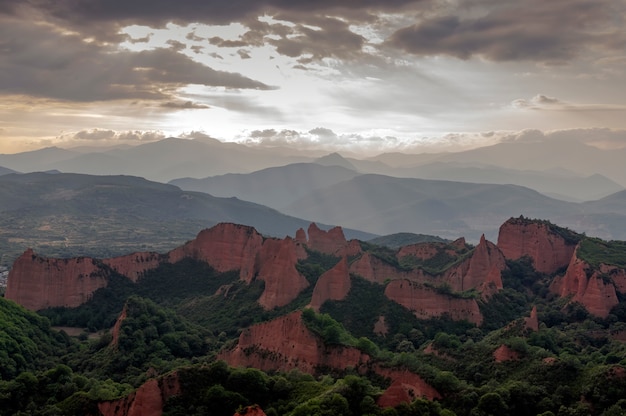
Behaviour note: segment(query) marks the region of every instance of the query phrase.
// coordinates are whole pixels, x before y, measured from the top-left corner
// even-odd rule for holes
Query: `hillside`
[[[0,176],[0,262],[8,265],[29,246],[43,254],[61,256],[89,255],[103,257],[141,250],[167,251],[194,237],[199,230],[220,222],[248,223],[267,235],[284,236],[298,228],[308,225],[308,221],[285,215],[266,207],[232,198],[219,198],[203,193],[182,191],[177,187],[128,176],[102,176],[34,173],[21,175],[13,174]],[[372,235],[347,232],[348,234],[366,239]]]
[[[263,238],[253,227],[221,223],[166,254],[140,253],[109,259],[52,259],[26,251],[10,272],[7,297],[37,309],[43,299],[52,307],[41,312],[55,324],[95,329],[111,328],[103,337],[89,341],[86,331],[78,340],[61,335],[54,354],[43,348],[50,330],[47,321],[0,298],[12,312],[0,316],[3,323],[21,315],[20,330],[35,335],[28,349],[50,359],[34,362],[27,373],[0,378],[0,414],[12,414],[28,405],[36,415],[46,413],[110,415],[163,414],[207,413],[229,415],[243,407],[272,414],[297,415],[311,414],[384,415],[419,414],[445,415],[504,414],[517,415],[571,412],[594,415],[619,414],[626,381],[624,334],[626,274],[623,243],[594,240],[545,221],[511,217],[500,227],[497,245],[482,238],[477,247],[467,245],[464,240],[410,244],[394,249],[346,239],[339,227],[325,232],[313,224],[290,239]],[[85,280],[101,280],[104,285],[85,293]],[[80,292],[88,296],[73,304],[63,304]],[[19,339],[19,332],[10,331],[6,342]],[[53,290],[56,281],[65,283]]]

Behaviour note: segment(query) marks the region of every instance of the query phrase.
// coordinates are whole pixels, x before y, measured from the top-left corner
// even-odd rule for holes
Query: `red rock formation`
[[[575,243],[569,242],[557,233],[550,229],[549,225],[543,222],[529,220],[521,218],[511,218],[500,227],[497,245],[507,259],[516,260],[528,255],[533,261],[534,266],[537,271],[548,274],[554,273],[559,269],[568,265],[575,250]]]
[[[601,264],[600,267],[600,272],[610,277],[617,291],[623,294],[626,294],[626,269],[621,269],[611,265]]]
[[[385,296],[390,299],[400,304],[414,313],[416,317],[423,319],[427,319],[448,314],[452,320],[466,320],[479,326],[482,321],[482,317],[477,303],[475,299],[464,299],[438,293],[433,289],[424,286],[424,285],[406,280],[396,280],[389,283],[385,289]]]
[[[120,274],[127,277],[135,282],[142,277],[145,273],[147,271],[155,269],[166,259],[164,255],[152,252],[139,252],[128,255],[112,258],[102,260],[103,263],[107,265]]]
[[[361,257],[351,263],[349,269],[350,273],[357,275],[370,282],[382,284],[389,280],[404,279],[415,281],[426,281],[426,276],[421,269],[415,269],[411,271],[402,271],[393,266],[370,253],[364,253]]]
[[[246,329],[241,333],[237,346],[232,350],[220,353],[217,359],[222,359],[232,366],[239,367],[252,367],[267,371],[287,371],[296,368],[304,372],[315,374],[319,368],[327,368],[344,369],[348,367],[360,368],[364,366],[369,360],[369,356],[354,348],[341,346],[326,346],[321,339],[308,329],[301,318],[302,312],[297,311],[268,322],[258,324]]]
[[[386,323],[385,316],[381,315],[378,319],[376,323],[374,324],[374,328],[373,330],[374,334],[382,336],[386,336],[388,334],[389,330]]]
[[[492,353],[496,363],[499,363],[507,361],[515,360],[519,359],[519,353],[511,349],[507,346],[503,344],[499,347]]]
[[[497,246],[490,242],[486,241],[484,234],[483,234],[469,261],[468,269],[461,282],[461,287],[459,291],[463,291],[475,288],[484,294],[492,294],[503,288],[501,276],[501,272],[507,268],[504,256]]]
[[[436,242],[427,242],[423,243],[420,243],[404,246],[399,249],[396,255],[397,259],[399,260],[406,256],[412,256],[422,260],[427,260],[432,258],[443,250],[448,255],[456,257],[457,253],[453,248],[446,248],[449,244]]]
[[[603,318],[607,317],[611,309],[619,303],[617,297],[615,286],[609,281],[604,280],[600,271],[596,270],[592,270],[591,266],[579,258],[578,259],[575,253],[572,257],[566,272],[564,276],[559,276],[553,280],[550,286],[550,290],[562,297],[572,296],[572,302],[579,302],[586,308],[589,313]]]
[[[343,231],[341,227],[335,227],[327,231],[321,230],[315,223],[311,223],[308,229],[308,240],[307,245],[309,249],[327,254],[339,256],[354,256],[360,253],[361,251],[360,243],[356,240],[346,241]]]
[[[306,289],[309,285],[308,281],[296,269],[297,260],[296,247],[294,241],[288,237],[282,240],[272,239],[265,240],[261,248],[258,260],[259,270],[257,278],[266,282],[264,291],[259,299],[259,303],[266,309],[270,309],[288,304],[296,298],[302,290]]]
[[[235,413],[234,416],[266,416],[265,412],[257,405],[251,405],[253,406],[248,406],[240,411]]]
[[[118,345],[119,337],[121,326],[123,322],[127,317],[127,311],[128,313],[127,305],[125,304],[112,329],[112,339],[111,344],[112,346],[116,346]]]
[[[176,249],[172,250],[169,254],[169,262],[175,263],[185,258],[192,258],[197,260],[204,261],[220,272],[235,270],[240,270],[240,278],[249,283],[253,280],[255,273],[256,258],[261,249],[263,242],[263,237],[252,227],[228,223],[221,223],[209,229],[201,231],[195,239]]]
[[[310,305],[314,310],[318,311],[322,305],[326,300],[344,300],[351,288],[351,283],[348,268],[347,260],[344,256],[334,267],[321,275],[315,286]]]
[[[168,398],[181,392],[178,376],[175,372],[165,377],[158,379],[151,379],[138,388],[135,392],[122,399],[112,401],[102,402],[97,405],[101,416],[161,416],[163,412],[163,407],[165,402]]]
[[[395,407],[402,403],[410,403],[417,398],[425,398],[429,400],[439,399],[441,396],[433,387],[428,384],[419,376],[408,371],[395,370],[378,367],[375,372],[392,379],[392,383],[378,399],[377,404],[381,407]]]
[[[99,262],[93,259],[84,257],[69,259],[49,259],[37,255],[29,248],[15,262],[9,274],[5,297],[16,302],[28,309],[35,310],[58,306],[75,307],[87,301],[95,290],[106,286],[109,270]]]
[[[533,306],[529,317],[525,318],[524,319],[525,326],[528,330],[536,332],[539,330],[539,324],[538,319],[537,310],[536,306]]]

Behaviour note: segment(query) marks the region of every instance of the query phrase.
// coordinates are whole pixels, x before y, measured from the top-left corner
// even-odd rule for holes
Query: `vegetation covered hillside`
[[[454,303],[454,299],[476,302],[483,320],[478,324],[446,314],[427,318],[387,296],[395,277],[379,282],[354,272],[349,274],[349,290],[343,299],[328,298],[317,311],[308,307],[319,286],[340,269],[341,257],[306,248],[306,257],[298,261],[297,270],[310,284],[291,303],[272,309],[263,309],[257,301],[266,288],[263,281],[244,282],[237,271],[220,272],[205,262],[188,258],[173,264],[165,263],[145,273],[135,284],[122,275],[112,274],[108,286],[97,290],[89,301],[76,308],[52,308],[34,314],[5,299],[0,299],[0,415],[107,414],[113,408],[131,408],[133,401],[158,395],[163,415],[230,415],[249,406],[259,405],[268,415],[410,415],[471,416],[494,415],[623,415],[626,410],[626,303],[617,283],[618,274],[607,274],[606,281],[617,286],[618,303],[605,318],[591,314],[583,304],[554,292],[553,281],[563,277],[563,269],[551,274],[537,272],[531,258],[508,259],[501,274],[502,288],[496,291],[456,290],[449,284],[421,283],[424,293],[433,293]],[[347,256],[348,267],[367,257],[374,266],[433,279],[457,269],[480,250],[498,250],[494,245],[471,246],[440,242],[401,251],[362,242],[360,254]],[[289,341],[303,331],[329,356],[338,351],[356,351],[362,356],[360,365],[320,366],[308,374],[296,368],[273,371],[232,367],[218,358],[248,341],[243,357],[298,359],[297,341]],[[589,264],[590,275],[606,265],[621,268],[626,264],[623,242],[605,242],[579,235],[571,242],[579,243],[576,256]],[[295,333],[268,334],[268,339],[248,339],[254,328],[301,310],[304,328]],[[82,328],[83,332],[75,338],[53,329],[49,325]],[[419,261],[405,253],[429,251],[431,259]],[[410,398],[388,406],[390,393]],[[425,390],[403,388],[418,379]],[[271,350],[284,339],[287,349]],[[421,397],[429,390],[432,400]],[[292,350],[296,357],[283,355]]]

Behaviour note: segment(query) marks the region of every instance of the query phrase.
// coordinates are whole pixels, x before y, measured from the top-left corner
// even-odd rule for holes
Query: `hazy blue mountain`
[[[16,171],[11,169],[0,166],[0,176],[12,173],[17,173]]]
[[[314,192],[294,202],[283,211],[290,214],[298,213],[304,217],[327,223],[333,223],[382,235],[403,232],[427,234],[450,238],[464,236],[477,240],[484,231],[489,238],[495,239],[498,228],[507,218],[521,216],[558,220],[565,226],[575,225],[574,216],[582,212],[582,205],[550,198],[530,189],[514,185],[478,184],[408,178],[397,178],[379,175],[362,175]]]
[[[316,189],[320,189],[357,176],[358,172],[339,166],[325,166],[315,163],[297,163],[284,166],[268,168],[248,174],[228,174],[201,179],[185,178],[173,180],[169,182],[185,190],[205,192],[215,196],[228,197],[234,197],[280,209],[292,203],[297,199],[309,194]]]
[[[467,164],[436,162],[412,168],[399,168],[395,170],[396,176],[478,183],[505,184],[512,184],[527,187],[554,198],[577,202],[595,200],[606,196],[624,189],[620,184],[600,174],[596,174],[586,177],[580,176],[572,172],[568,173],[563,170],[543,171],[513,170],[495,166],[471,166]]]
[[[286,215],[268,207],[234,198],[219,198],[204,193],[183,191],[177,187],[130,176],[99,176],[61,173],[57,174],[33,173],[29,174],[11,174],[0,176],[0,246],[1,262],[6,263],[30,246],[40,252],[58,255],[97,255],[102,257],[140,250],[167,251],[194,237],[200,230],[221,222],[230,222],[254,226],[261,233],[272,236],[293,235],[298,228],[308,228],[310,221]],[[347,238],[370,239],[376,235],[345,229]],[[320,222],[320,228],[329,228]]]
[[[358,169],[354,165],[345,158],[338,153],[334,152],[314,160],[314,163],[325,166],[339,166],[343,167],[347,169],[356,171]]]
[[[63,149],[56,147],[50,147],[42,149],[14,154],[0,154],[0,166],[20,172],[38,172],[53,169],[53,165],[70,159],[77,156],[79,153],[72,151]]]
[[[161,140],[132,147],[86,152],[71,151],[53,148],[13,155],[0,155],[0,165],[23,172],[42,171],[54,169],[65,172],[101,175],[109,175],[120,174],[144,177],[148,179],[163,182],[182,177],[203,177],[236,172],[245,173],[268,167],[312,160],[307,156],[288,155],[283,151],[277,152],[264,148],[253,148],[233,143],[224,143],[214,139],[193,140],[172,138]]]

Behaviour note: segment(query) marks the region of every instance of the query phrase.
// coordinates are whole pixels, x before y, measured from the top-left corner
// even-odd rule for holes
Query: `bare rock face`
[[[463,291],[474,288],[478,289],[482,294],[492,294],[502,289],[503,287],[501,276],[502,271],[506,269],[506,264],[505,257],[496,245],[486,240],[483,233],[478,246],[475,249],[469,261],[468,270],[463,278],[461,291]]]
[[[302,320],[302,311],[296,311],[268,322],[258,324],[243,330],[239,338],[238,345],[232,350],[221,353],[217,359],[222,359],[232,366],[239,367],[252,367],[267,371],[288,371],[295,368],[308,373],[315,374],[319,368],[326,368],[343,369],[350,366],[356,369],[364,366],[369,360],[369,356],[356,348],[340,346],[325,346],[322,340],[308,329]]]
[[[117,400],[98,403],[98,408],[100,416],[162,416],[164,403],[170,397],[181,393],[181,389],[177,373],[173,373],[165,377],[158,379],[150,379],[127,397]]]
[[[344,256],[334,267],[322,274],[315,285],[310,306],[317,312],[326,300],[344,300],[351,288],[351,284],[347,261],[347,260]]]
[[[111,345],[115,347],[118,345],[120,332],[123,321],[127,318],[128,308],[127,310],[127,305],[125,304],[112,329],[112,338]]]
[[[22,254],[15,262],[9,274],[5,297],[31,310],[37,310],[57,306],[75,307],[87,301],[95,290],[106,286],[110,270],[100,262],[90,258],[84,257],[69,259],[50,259],[38,256],[30,249]]]
[[[353,256],[359,254],[361,251],[360,243],[356,240],[347,241],[344,235],[341,227],[335,227],[327,231],[321,230],[315,223],[311,223],[308,229],[308,240],[307,245],[309,249],[332,255],[340,256]]]
[[[550,290],[562,297],[572,296],[572,302],[579,302],[586,308],[588,312],[599,317],[606,318],[609,314],[610,310],[619,303],[614,284],[610,281],[604,279],[601,272],[597,270],[593,270],[589,264],[579,258],[574,254],[571,259],[565,275],[555,278],[550,286]]]
[[[288,237],[282,240],[272,239],[265,240],[261,248],[258,258],[259,271],[257,278],[261,280],[265,281],[265,289],[259,300],[260,305],[266,309],[271,309],[275,307],[283,306],[294,300],[302,290],[306,289],[309,285],[308,281],[296,270],[297,259],[298,261],[295,242]]]
[[[382,315],[378,317],[378,319],[374,325],[374,327],[373,331],[376,335],[385,336],[389,333],[389,329],[386,322],[385,317],[386,316]]]
[[[390,387],[379,397],[377,404],[381,407],[395,407],[402,403],[410,403],[417,398],[425,398],[429,400],[439,399],[441,396],[433,387],[428,384],[419,376],[408,371],[377,368],[376,372],[392,380]]]
[[[415,269],[411,271],[404,271],[400,270],[388,263],[369,253],[364,253],[362,256],[350,264],[349,272],[359,276],[366,280],[374,283],[383,284],[388,280],[405,279],[415,281],[424,281],[427,277],[421,269]]]
[[[441,316],[447,313],[453,320],[466,320],[477,325],[481,324],[483,319],[477,303],[475,299],[464,299],[436,292],[435,290],[418,283],[413,282],[406,280],[394,280],[387,285],[385,289],[385,296],[390,299],[400,304],[414,313],[417,318],[422,319],[427,319]]]
[[[529,317],[524,318],[525,328],[531,331],[537,332],[539,329],[539,324],[537,310],[536,306],[533,306]]]
[[[120,274],[127,277],[134,282],[140,279],[147,271],[155,269],[166,260],[166,257],[160,254],[152,252],[139,252],[128,255],[112,258],[102,260],[103,263],[107,265]]]
[[[253,406],[248,406],[244,408],[240,411],[234,414],[234,416],[266,416],[266,413],[262,410],[260,406],[256,405],[251,405]]]
[[[503,344],[494,351],[493,355],[495,362],[499,363],[507,361],[515,360],[519,359],[519,353],[513,350],[507,346]]]
[[[211,228],[201,231],[195,239],[176,249],[172,250],[169,254],[169,262],[175,263],[185,258],[191,258],[208,263],[219,272],[224,272],[234,270],[240,270],[240,279],[249,283],[253,280],[255,273],[256,258],[263,244],[263,237],[252,227],[228,223],[222,223]]]
[[[550,228],[547,223],[519,218],[511,218],[500,227],[497,245],[507,259],[516,260],[528,255],[532,260],[536,270],[543,273],[551,274],[568,265],[576,247],[576,243],[568,241]]]
[[[600,272],[608,276],[613,282],[617,291],[623,294],[626,294],[626,269],[622,269],[615,266],[602,264],[600,266]]]

